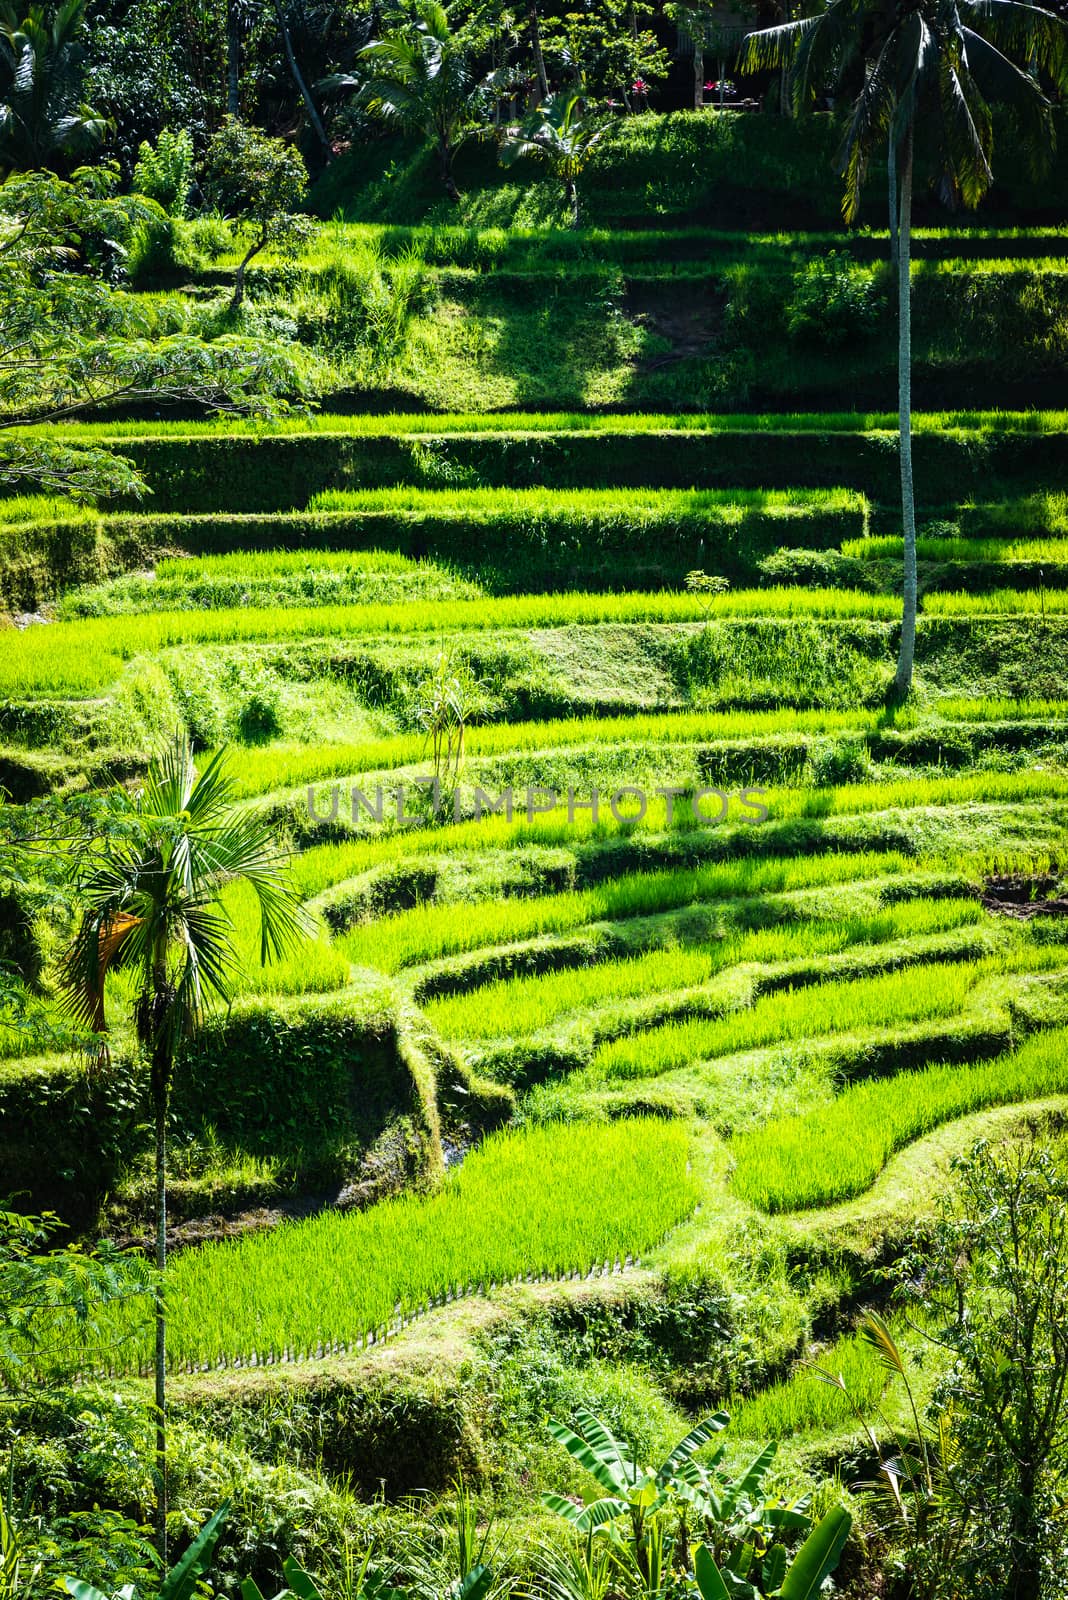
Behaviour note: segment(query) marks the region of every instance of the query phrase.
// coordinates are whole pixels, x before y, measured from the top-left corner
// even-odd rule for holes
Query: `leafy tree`
[[[410,16],[401,14],[394,29],[359,52],[356,75],[337,74],[326,81],[330,91],[356,90],[355,105],[383,123],[420,134],[435,150],[442,182],[450,199],[459,201],[453,166],[456,150],[478,123],[471,59],[472,40],[463,28],[453,29],[441,0],[414,0]]]
[[[886,149],[894,175],[898,290],[900,475],[904,540],[904,612],[894,694],[906,697],[912,684],[917,616],[916,523],[911,420],[911,224],[915,158],[919,151],[931,165],[944,200],[976,207],[992,181],[992,103],[1003,102],[1026,133],[1026,147],[1037,171],[1048,164],[1054,138],[1050,104],[1041,89],[1038,74],[1045,73],[1060,88],[1068,85],[1068,36],[1064,22],[1050,11],[1016,0],[830,0],[817,15],[749,35],[742,59],[750,69],[779,66],[789,68],[794,110],[807,111],[827,85],[848,86],[861,72],[863,81],[853,100],[839,159],[845,182],[843,214],[850,223],[857,218],[863,185],[872,157]]]
[[[861,1320],[859,1334],[874,1351],[887,1374],[904,1392],[908,1422],[903,1428],[890,1421],[884,1408],[877,1406],[872,1420],[840,1373],[817,1365],[812,1376],[838,1390],[853,1410],[863,1430],[872,1459],[879,1464],[873,1486],[883,1492],[873,1504],[872,1519],[893,1545],[888,1568],[906,1575],[910,1600],[946,1600],[959,1596],[962,1574],[974,1574],[976,1549],[985,1536],[963,1478],[952,1408],[939,1403],[930,1405],[925,1417],[908,1360],[889,1325],[875,1312],[867,1312]]]
[[[93,0],[86,26],[86,94],[90,103],[109,119],[110,129],[103,149],[118,162],[125,178],[131,178],[142,142],[154,142],[164,128],[185,129],[191,134],[196,151],[205,148],[210,107],[215,104],[200,75],[205,61],[211,62],[211,52],[198,35],[189,35],[184,28],[185,10],[170,0]],[[210,22],[210,7],[202,8]]]
[[[62,1224],[52,1213],[37,1217],[0,1211],[0,1388],[9,1398],[25,1394],[44,1382],[53,1383],[70,1372],[103,1337],[96,1322],[99,1311],[110,1302],[152,1292],[151,1278],[142,1259],[103,1242],[95,1251],[46,1248]]]
[[[82,41],[86,0],[64,0],[60,5],[34,4],[21,20],[10,0],[0,6],[0,164],[10,172],[59,166],[68,158],[102,142],[108,121],[84,102],[86,56]]]
[[[167,1543],[166,1324],[167,1130],[171,1089],[179,1050],[196,1032],[211,999],[229,999],[238,970],[228,918],[218,902],[219,890],[236,879],[251,884],[261,915],[261,957],[265,962],[289,949],[304,927],[298,900],[286,877],[285,863],[266,825],[255,814],[236,805],[234,787],[221,751],[197,774],[188,742],[180,736],[152,763],[142,791],[130,797],[116,796],[117,823],[87,858],[74,883],[82,910],[76,933],[60,964],[60,975],[72,1015],[106,1039],[105,991],[110,974],[125,970],[134,973],[136,1036],[147,1067],[155,1134],[155,1202],[157,1290],[155,1360],[157,1503],[157,1536],[162,1557]]]
[[[159,332],[136,300],[115,291],[101,276],[120,268],[135,228],[162,215],[150,202],[116,195],[117,174],[109,168],[77,170],[68,182],[46,172],[15,176],[0,186],[0,483],[83,497],[138,492],[142,482],[126,459],[105,448],[67,444],[44,436],[14,438],[4,432],[24,423],[55,421],[118,402],[193,403],[220,411],[272,413],[284,408],[283,394],[300,394],[305,384],[287,351],[270,341],[226,337],[209,342],[190,335]]]
[[[544,52],[551,66],[550,77],[574,87],[584,86],[595,96],[619,97],[630,110],[646,102],[649,90],[667,74],[669,59],[652,29],[640,25],[652,16],[652,7],[629,0],[598,0],[588,7],[567,9],[564,14],[546,23],[542,35]]]
[[[301,157],[292,146],[229,118],[209,144],[205,167],[205,190],[222,211],[248,228],[251,241],[236,271],[232,308],[239,308],[244,298],[245,276],[249,263],[269,245],[282,252],[297,253],[314,230],[312,218],[298,214],[307,193],[307,173]]]
[[[230,1511],[230,1502],[226,1501],[206,1522],[177,1563],[159,1577],[154,1600],[188,1600],[201,1591],[201,1581],[209,1571],[223,1523]],[[125,1585],[113,1595],[108,1595],[92,1584],[74,1577],[66,1577],[63,1585],[73,1600],[141,1600],[140,1591],[132,1584]]]
[[[508,130],[501,149],[501,162],[506,166],[523,156],[533,156],[547,163],[555,178],[563,185],[571,226],[578,227],[581,219],[578,180],[591,158],[596,147],[613,126],[611,117],[591,111],[581,91],[575,89],[558,92],[532,111],[521,123]]]
[[[980,1531],[967,1576],[976,1593],[984,1582],[1010,1600],[1040,1600],[1046,1569],[1062,1573],[1065,1548],[1063,1486],[1068,1464],[1068,1179],[1048,1150],[1027,1141],[1002,1153],[981,1144],[955,1166],[955,1181],[927,1250],[906,1263],[906,1282],[915,1284],[940,1346],[949,1353],[953,1364],[935,1400],[953,1417],[957,1492],[973,1506],[973,1527]]]
[[[327,162],[331,159],[332,149],[318,108],[297,57],[287,16],[284,0],[273,0],[274,10],[289,70],[304,106],[308,120]]]
[[[538,87],[541,99],[547,98],[550,90],[542,43],[542,29],[537,0],[529,0],[526,10],[527,33],[536,74]]]
[[[693,103],[695,111],[703,108],[708,85],[706,81],[706,60],[710,54],[719,61],[717,69],[722,76],[726,66],[736,55],[740,40],[736,23],[731,15],[725,16],[715,0],[668,0],[664,13],[689,40],[693,79]],[[748,2],[743,8],[736,4],[729,9],[735,14],[742,9],[755,18],[755,6]]]

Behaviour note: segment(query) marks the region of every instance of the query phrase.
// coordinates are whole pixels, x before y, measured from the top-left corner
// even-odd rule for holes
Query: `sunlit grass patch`
[[[904,871],[906,858],[892,851],[850,855],[828,855],[777,860],[747,859],[711,864],[697,868],[632,874],[583,890],[496,903],[425,905],[357,927],[338,941],[339,946],[353,961],[389,972],[451,954],[544,934],[560,933],[597,920],[647,915],[697,902],[747,894],[784,892],[791,889]]]
[[[951,929],[980,922],[987,915],[976,901],[961,899],[919,899],[869,916],[808,920],[732,934],[708,947],[662,947],[630,958],[501,981],[426,1002],[424,1009],[436,1028],[447,1038],[483,1039],[532,1035],[562,1016],[578,1014],[607,1001],[679,990],[702,983],[719,971],[736,963],[768,963],[841,951],[855,944],[884,942],[917,934]]]
[[[584,1124],[507,1131],[493,1135],[431,1196],[405,1195],[354,1214],[328,1212],[305,1222],[184,1253],[172,1263],[168,1352],[173,1367],[257,1356],[260,1360],[315,1353],[320,1346],[353,1342],[446,1293],[526,1275],[581,1270],[649,1249],[693,1210],[698,1191],[688,1166],[689,1134],[679,1125],[638,1119],[592,1130]],[[149,1358],[146,1334],[140,1360]]]
[[[807,986],[766,995],[750,1007],[716,1018],[693,1018],[606,1042],[597,1049],[589,1070],[591,1078],[616,1079],[652,1078],[691,1062],[712,1059],[788,1040],[797,1041],[836,1033],[945,1018],[961,1011],[982,973],[976,963],[930,963],[876,976]]]
[[[831,1102],[798,1115],[780,1117],[759,1130],[738,1136],[732,1143],[734,1191],[754,1205],[771,1212],[806,1209],[850,1198],[869,1188],[893,1152],[945,1122],[991,1106],[1039,1098],[1068,1091],[1068,1030],[1063,1029],[1030,1038],[1014,1053],[974,1065],[937,1065],[850,1087]]]

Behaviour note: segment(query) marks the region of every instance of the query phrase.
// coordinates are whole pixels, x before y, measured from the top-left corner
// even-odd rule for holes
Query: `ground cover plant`
[[[960,1012],[981,973],[974,965],[934,965],[884,976],[835,984],[811,986],[766,997],[747,1010],[718,1019],[702,1019],[676,1024],[602,1045],[593,1059],[591,1074],[605,1079],[652,1077],[686,1063],[753,1049],[785,1039],[811,1038],[844,1030],[864,1029],[889,1023],[930,1021]]]
[[[58,623],[43,637],[32,631],[24,638],[0,635],[0,687],[8,696],[36,692],[89,693],[112,685],[127,660],[188,642],[255,640],[362,635],[395,632],[544,627],[637,622],[698,622],[708,615],[740,617],[764,615],[770,599],[766,593],[738,591],[708,599],[686,593],[526,596],[474,601],[457,600],[413,605],[323,606],[311,612],[306,608],[165,613]],[[891,619],[895,608],[892,599],[840,591],[815,592],[786,589],[771,601],[785,615],[821,618]],[[1000,596],[994,596],[991,609],[1011,609]],[[1031,596],[1031,609],[1038,610],[1038,596]]]

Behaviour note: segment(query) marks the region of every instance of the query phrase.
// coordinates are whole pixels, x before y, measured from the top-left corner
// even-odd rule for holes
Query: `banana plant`
[[[718,1454],[707,1469],[695,1463],[688,1482],[680,1486],[679,1494],[692,1505],[713,1558],[734,1572],[742,1573],[778,1557],[773,1554],[783,1534],[807,1534],[812,1526],[808,1512],[811,1501],[808,1495],[787,1506],[769,1499],[766,1485],[777,1455],[778,1444],[771,1442],[761,1450],[738,1477],[730,1478],[720,1470]]]
[[[192,1600],[198,1582],[209,1570],[222,1525],[230,1509],[230,1501],[225,1501],[203,1527],[182,1557],[164,1576],[153,1600]],[[133,1584],[124,1585],[111,1597],[91,1584],[72,1577],[66,1577],[63,1584],[74,1600],[142,1600],[140,1593]]]
[[[806,1550],[815,1531],[809,1514],[810,1496],[787,1505],[770,1500],[766,1486],[778,1451],[775,1442],[764,1447],[737,1477],[723,1471],[723,1444],[702,1463],[697,1453],[728,1425],[729,1415],[720,1411],[697,1423],[658,1468],[643,1467],[600,1419],[585,1411],[578,1412],[575,1429],[550,1421],[549,1431],[594,1478],[606,1493],[582,1505],[557,1494],[543,1494],[543,1502],[586,1536],[588,1561],[595,1533],[604,1533],[623,1568],[637,1568],[642,1587],[650,1596],[659,1592],[669,1567],[690,1571],[689,1532],[691,1525],[702,1532],[702,1570],[718,1574],[732,1600],[778,1593],[793,1570],[783,1540],[788,1535],[806,1536]],[[668,1541],[665,1520],[674,1519],[674,1537]],[[787,1600],[794,1600],[805,1591],[785,1589]],[[621,1535],[620,1525],[629,1526],[629,1541]]]
[[[559,1494],[543,1494],[543,1503],[589,1539],[600,1529],[618,1545],[622,1543],[617,1525],[622,1521],[629,1522],[632,1551],[644,1583],[648,1586],[653,1568],[661,1565],[667,1556],[658,1534],[651,1533],[657,1513],[667,1510],[678,1512],[681,1489],[699,1488],[705,1476],[694,1460],[696,1453],[728,1425],[729,1417],[725,1412],[716,1412],[695,1425],[657,1468],[641,1465],[603,1421],[584,1408],[576,1412],[577,1429],[552,1419],[547,1426],[551,1434],[606,1492],[582,1506]]]
[[[851,1514],[837,1506],[826,1514],[812,1530],[791,1561],[784,1546],[776,1543],[758,1562],[751,1548],[742,1553],[737,1565],[721,1569],[707,1546],[701,1545],[695,1553],[695,1576],[701,1600],[816,1600],[827,1578],[836,1568],[852,1525]]]

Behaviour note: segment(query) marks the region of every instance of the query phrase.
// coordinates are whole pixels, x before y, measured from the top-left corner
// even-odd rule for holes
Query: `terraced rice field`
[[[179,1368],[234,1361],[278,1362],[373,1338],[431,1303],[474,1288],[532,1276],[584,1273],[648,1249],[692,1212],[699,1193],[688,1169],[685,1128],[638,1120],[601,1130],[595,1167],[588,1160],[588,1131],[582,1125],[494,1134],[431,1198],[403,1197],[352,1217],[328,1215],[222,1249],[190,1253],[177,1267],[173,1284],[176,1306],[170,1357]]]
[[[228,745],[240,804],[263,808],[286,837],[311,932],[294,954],[261,968],[255,896],[238,886],[223,894],[242,964],[238,1021],[251,1039],[250,1106],[264,1043],[290,1028],[335,1030],[347,1015],[361,1042],[332,1049],[330,1070],[401,1040],[388,1088],[372,1073],[362,1094],[385,1119],[346,1137],[345,1161],[375,1147],[404,1073],[426,1107],[431,1180],[446,1146],[466,1154],[436,1193],[392,1199],[189,1254],[177,1266],[171,1359],[177,1367],[313,1358],[406,1320],[443,1296],[526,1274],[570,1274],[619,1257],[669,1262],[700,1231],[863,1199],[893,1159],[936,1129],[983,1110],[1068,1096],[1068,923],[999,915],[986,888],[999,875],[1041,898],[1057,888],[1068,807],[1065,593],[1034,585],[1033,565],[1063,558],[1064,496],[1002,481],[982,499],[965,483],[920,546],[921,562],[990,570],[990,582],[924,594],[915,694],[906,707],[887,708],[901,602],[880,584],[901,550],[868,449],[888,417],[746,418],[764,437],[767,487],[662,488],[671,451],[737,437],[742,418],[355,418],[300,426],[317,448],[434,437],[444,455],[595,436],[622,456],[641,436],[652,484],[494,485],[428,486],[410,463],[410,482],[340,481],[270,510],[245,510],[262,433],[207,425],[113,430],[186,472],[185,454],[226,440],[249,454],[218,517],[153,510],[138,536],[166,526],[166,549],[148,564],[70,587],[53,622],[0,634],[0,690],[7,768],[24,784],[97,782],[112,762],[135,774],[164,727],[180,722],[204,751]],[[1066,430],[1062,415],[919,417],[918,439],[1032,440],[1053,459]],[[463,738],[453,715],[451,758],[434,773],[426,710],[435,675],[463,682]],[[790,1385],[741,1404],[743,1434],[792,1430]],[[799,481],[810,439],[841,440],[845,488]],[[269,1166],[277,1156],[251,1111],[210,1137]],[[803,561],[847,560],[783,583],[759,563],[784,548]],[[31,501],[11,509],[13,528],[60,522],[64,507]],[[629,552],[654,546],[662,578],[628,581]],[[129,993],[113,995],[116,1038],[129,1037]],[[393,1021],[359,1021],[387,993]],[[495,574],[485,552],[494,538],[511,552]],[[686,586],[686,571],[744,576]],[[28,1052],[8,1045],[8,1071]]]

